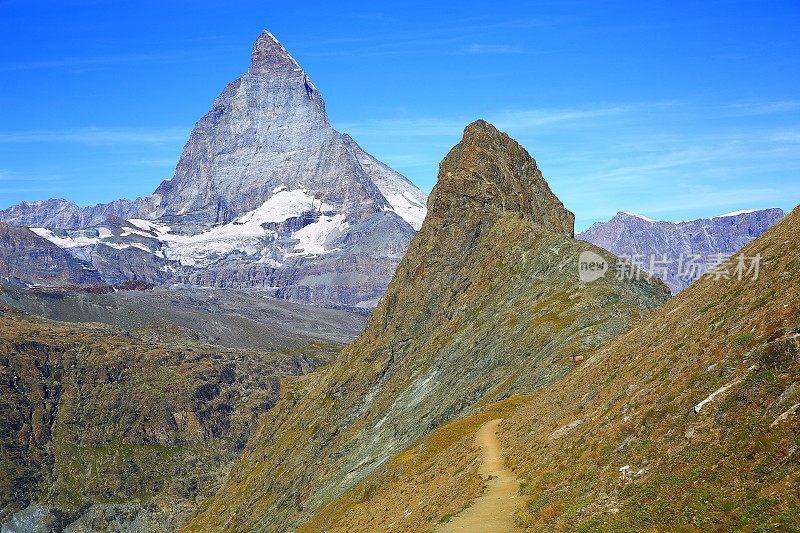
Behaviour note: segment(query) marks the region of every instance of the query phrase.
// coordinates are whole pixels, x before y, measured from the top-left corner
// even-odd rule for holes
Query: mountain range
[[[673,293],[678,293],[713,268],[717,264],[726,260],[783,218],[784,212],[777,208],[739,211],[708,218],[678,222],[657,221],[631,212],[620,212],[608,222],[598,222],[575,237],[606,249],[623,258],[635,263],[643,271],[657,276],[669,286]]]
[[[63,199],[22,203],[0,211],[0,221],[30,229],[43,240],[27,237],[24,255],[41,259],[35,269],[28,261],[26,274],[2,277],[20,286],[56,286],[67,281],[71,284],[142,282],[168,286],[180,285],[261,290],[273,297],[326,306],[374,308],[426,212],[426,196],[405,178],[363,151],[350,137],[331,128],[322,96],[306,73],[271,33],[264,31],[254,44],[249,71],[226,87],[192,131],[172,177],[161,184],[152,195],[132,201],[122,200],[85,208]],[[638,264],[642,271],[658,276],[677,294],[712,266],[738,250],[784,216],[780,209],[767,209],[676,223],[660,222],[623,211],[606,223],[599,222],[577,236]],[[13,270],[0,256],[0,273]],[[71,260],[44,240],[73,256]]]
[[[764,258],[759,277],[704,277],[675,297],[658,278],[619,277],[607,272],[588,282],[581,277],[581,257],[588,253],[611,265],[621,259],[606,250],[573,237],[574,216],[551,191],[535,160],[514,140],[484,121],[475,121],[443,160],[426,217],[359,337],[340,349],[329,341],[341,338],[342,328],[291,345],[291,332],[277,333],[290,341],[273,352],[202,337],[215,329],[186,327],[202,317],[202,297],[189,291],[174,302],[185,310],[164,327],[128,317],[141,304],[96,297],[85,300],[15,288],[2,301],[34,310],[49,298],[48,312],[64,316],[86,306],[111,325],[58,323],[0,307],[0,425],[4,482],[1,486],[3,531],[108,531],[374,531],[467,530],[476,522],[500,530],[795,529],[799,526],[796,459],[800,369],[800,303],[796,238],[800,217],[797,209],[747,245],[742,253]],[[306,331],[336,318],[327,313],[307,320]],[[253,327],[286,327],[253,313]],[[145,307],[171,312],[152,303],[163,296],[139,298]],[[219,317],[217,327],[229,327],[231,319]]]

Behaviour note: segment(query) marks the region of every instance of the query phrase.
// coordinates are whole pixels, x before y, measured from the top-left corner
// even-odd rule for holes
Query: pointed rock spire
[[[250,73],[258,75],[288,69],[299,71],[301,70],[300,66],[270,31],[264,30],[254,44],[251,56],[251,62]]]
[[[492,212],[517,212],[524,217],[553,231],[573,237],[574,233],[574,216],[552,192],[537,166],[536,162],[520,144],[484,120],[477,120],[466,127],[461,142],[454,147],[441,163],[438,182],[431,194],[429,202],[430,214],[462,218],[465,210],[478,210],[491,216]]]

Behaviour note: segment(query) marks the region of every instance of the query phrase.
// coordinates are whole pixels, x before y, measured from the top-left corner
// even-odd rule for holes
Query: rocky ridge
[[[626,329],[631,322],[668,299],[668,290],[661,283],[607,278],[588,285],[579,282],[577,256],[587,249],[611,259],[611,255],[593,246],[571,238],[573,217],[550,190],[532,158],[517,143],[482,120],[467,126],[462,140],[441,163],[438,182],[429,199],[429,213],[362,334],[325,370],[289,382],[278,404],[266,416],[225,485],[186,526],[185,530],[285,530],[294,528],[386,464],[396,454],[449,421],[479,411],[481,405],[557,382],[587,352]]]
[[[109,216],[124,218],[135,217],[139,210],[139,199],[133,201],[124,199],[104,204],[99,204],[92,207],[80,207],[76,203],[63,199],[51,199],[46,201],[23,202],[0,211],[0,220],[12,225],[23,227],[39,227],[69,229],[76,229],[96,226],[104,223]]]
[[[800,300],[797,281],[800,274],[796,236],[800,226],[800,207],[745,247],[744,253],[765,257],[764,268],[757,280],[703,278],[636,323],[631,329],[590,353],[560,381],[533,394],[515,396],[486,405],[478,413],[446,424],[387,462],[385,466],[313,516],[301,531],[369,531],[378,522],[397,532],[429,530],[457,515],[480,495],[487,481],[477,476],[480,463],[473,443],[477,431],[486,421],[500,419],[498,437],[508,466],[513,470],[526,503],[513,518],[519,531],[618,531],[797,530],[800,524],[796,486],[800,480],[800,465],[797,460],[800,395]]]

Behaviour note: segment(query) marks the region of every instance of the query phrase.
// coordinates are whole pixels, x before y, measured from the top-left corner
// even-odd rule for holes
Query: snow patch
[[[240,252],[248,256],[255,256],[266,250],[265,241],[274,238],[275,232],[264,228],[263,224],[271,222],[282,222],[290,218],[297,217],[308,211],[333,211],[333,206],[311,196],[305,190],[299,189],[289,191],[282,187],[261,206],[244,214],[228,224],[217,226],[197,235],[179,235],[170,233],[170,227],[156,225],[148,221],[130,220],[131,224],[149,231],[155,231],[160,239],[165,245],[165,252],[168,259],[179,261],[182,265],[200,267],[207,266],[223,256],[236,252]],[[325,244],[339,236],[334,234],[334,230],[342,227],[343,215],[337,215],[319,221],[296,232],[293,237],[301,241],[298,247],[303,248],[303,254],[319,254],[328,251]],[[260,261],[271,266],[280,266],[280,261],[274,257],[262,257]]]
[[[57,236],[51,230],[44,228],[31,228],[29,229],[39,236],[49,241],[63,249],[67,250],[75,248],[95,245],[100,242],[100,237],[91,237],[84,234],[72,235],[65,237]]]
[[[332,250],[335,240],[343,234],[348,226],[344,214],[337,214],[331,217],[322,217],[316,222],[302,228],[292,234],[293,238],[299,240],[298,244],[295,248],[293,255],[318,255]]]
[[[211,228],[201,233],[193,235],[174,234],[171,227],[142,219],[129,219],[120,236],[124,237],[134,235],[151,238],[156,237],[162,244],[162,250],[153,250],[143,243],[113,242],[114,235],[107,227],[98,228],[98,236],[91,236],[78,232],[70,232],[67,237],[62,237],[45,228],[30,228],[38,235],[77,256],[84,257],[92,247],[101,243],[117,249],[137,248],[163,258],[176,261],[185,266],[205,267],[230,254],[238,253],[250,256],[259,256],[259,261],[270,266],[280,266],[283,257],[280,253],[269,255],[270,245],[276,237],[276,232],[262,227],[267,223],[278,223],[310,211],[321,213],[334,211],[334,207],[310,195],[304,189],[288,190],[286,185],[277,186],[274,193],[264,204],[229,223]],[[318,255],[334,250],[333,242],[349,227],[343,214],[322,216],[315,222],[293,233],[292,238],[299,241],[292,252],[286,255]]]
[[[657,221],[655,220],[637,213],[624,211],[623,210],[622,214],[633,217],[638,218],[647,222],[654,223]]]
[[[413,227],[417,232],[421,227],[427,212],[426,206],[406,191],[394,193],[383,193],[386,199],[396,213]]]
[[[330,210],[334,208],[320,201],[316,201],[314,197],[308,195],[305,190],[298,190],[288,191],[279,189],[260,207],[237,218],[233,223],[234,225],[251,224],[256,224],[260,227],[265,222],[281,222],[290,218],[299,216],[304,212],[312,210]]]
[[[750,209],[748,210],[744,210],[736,211],[712,217],[714,219],[719,218],[732,217],[740,215],[753,213],[759,211],[759,209]]]

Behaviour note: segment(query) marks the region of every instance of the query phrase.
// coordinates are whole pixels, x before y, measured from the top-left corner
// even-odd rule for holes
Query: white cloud
[[[466,125],[479,118],[483,118],[503,130],[513,131],[517,133],[535,128],[570,122],[577,122],[626,113],[629,108],[622,106],[603,106],[605,107],[514,109],[502,110],[490,113],[483,117],[459,118],[421,117],[407,117],[369,120],[360,122],[346,122],[337,124],[338,129],[354,136],[374,136],[383,138],[393,135],[400,135],[408,137],[424,137],[460,135]]]

